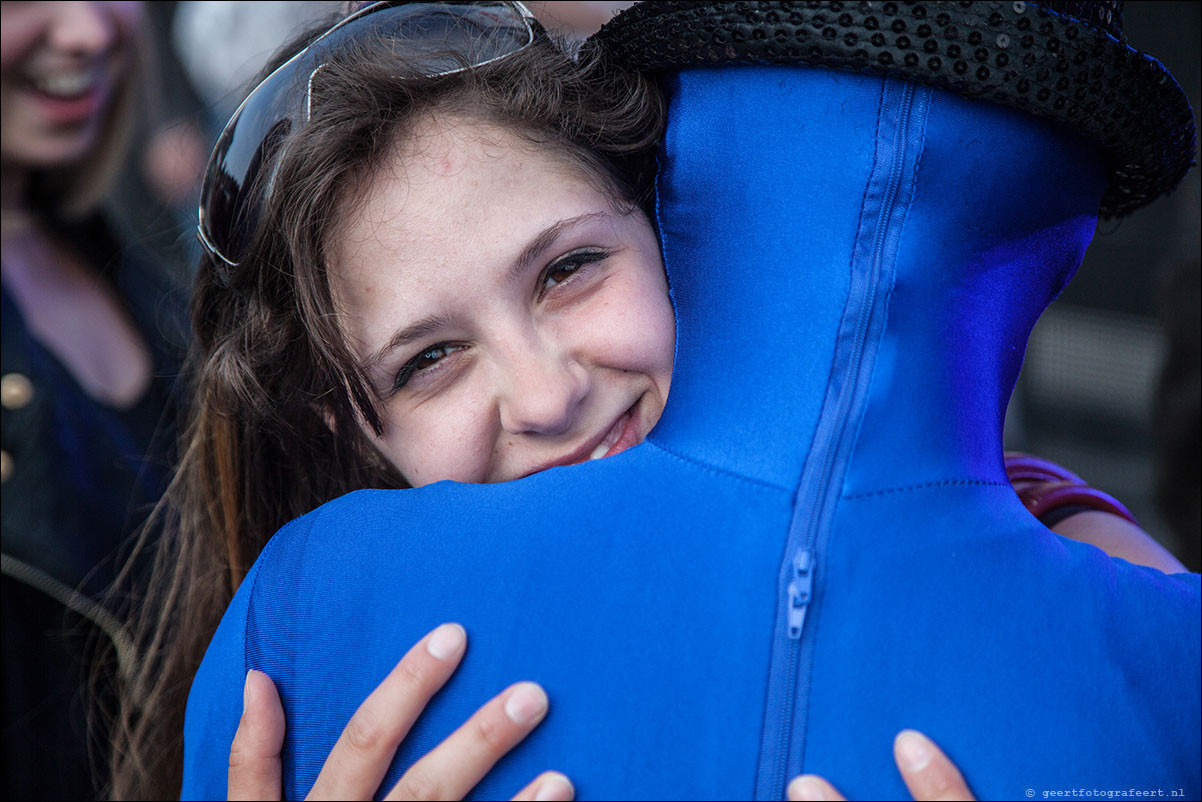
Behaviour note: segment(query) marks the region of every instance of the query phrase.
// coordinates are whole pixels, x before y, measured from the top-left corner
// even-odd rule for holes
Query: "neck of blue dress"
[[[900,81],[805,67],[733,66],[687,70],[664,78],[670,112],[658,186],[658,221],[677,317],[677,356],[668,408],[650,439],[665,449],[754,480],[785,487],[795,485],[816,441],[829,436],[833,408],[854,440],[856,469],[846,474],[852,490],[967,477],[1004,480],[1001,439],[1004,413],[1034,321],[1074,273],[1093,232],[1105,178],[1098,152],[1065,131],[1021,112]]]

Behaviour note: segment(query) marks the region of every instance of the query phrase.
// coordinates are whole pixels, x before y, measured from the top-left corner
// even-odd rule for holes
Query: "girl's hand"
[[[916,730],[903,730],[896,738],[894,744],[895,761],[915,802],[949,802],[953,800],[976,800],[958,769],[934,743]],[[788,785],[787,796],[788,800],[846,800],[826,779],[813,775],[801,775]]]
[[[341,734],[309,794],[309,799],[371,799],[379,786],[398,747],[433,695],[444,685],[458,665],[466,647],[466,634],[459,624],[443,624],[417,643],[356,711]],[[545,692],[537,684],[526,682],[513,685],[486,704],[447,739],[411,767],[385,797],[390,800],[459,799],[474,787],[500,758],[520,742],[544,718],[548,703]],[[228,799],[233,800],[281,800],[282,793],[281,752],[285,729],[284,713],[273,683],[263,672],[249,671],[244,692],[244,711],[232,744],[229,759]],[[564,775],[546,771],[513,798],[523,800],[572,800],[575,790]]]

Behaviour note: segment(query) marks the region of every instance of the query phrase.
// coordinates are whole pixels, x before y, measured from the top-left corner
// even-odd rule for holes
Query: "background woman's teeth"
[[[59,74],[49,76],[44,76],[34,79],[33,85],[40,91],[47,94],[61,96],[72,96],[81,94],[90,88],[93,82],[92,74],[88,72]]]
[[[600,443],[590,455],[589,459],[594,460],[602,458],[609,449],[611,447],[604,442]]]

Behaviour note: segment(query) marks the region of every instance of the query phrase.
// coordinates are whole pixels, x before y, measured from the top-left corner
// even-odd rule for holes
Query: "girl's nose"
[[[558,435],[569,431],[575,422],[583,400],[591,389],[591,377],[585,367],[567,354],[557,352],[553,347],[525,347],[508,361],[507,375],[499,402],[501,425],[509,434],[533,434]]]
[[[63,2],[52,3],[54,16],[48,34],[51,45],[56,49],[78,55],[94,55],[106,52],[113,46],[118,36],[118,23],[114,11],[107,2]]]

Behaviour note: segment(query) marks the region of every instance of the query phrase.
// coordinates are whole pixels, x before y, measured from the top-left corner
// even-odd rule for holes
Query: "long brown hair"
[[[285,523],[342,494],[360,488],[405,488],[405,479],[374,449],[360,422],[380,432],[378,401],[343,339],[326,271],[326,250],[340,223],[331,210],[346,210],[412,123],[423,115],[446,113],[501,126],[579,166],[582,175],[599,183],[630,208],[648,201],[664,114],[659,93],[646,77],[612,65],[587,44],[575,55],[542,36],[530,48],[482,67],[435,78],[408,74],[388,42],[360,41],[331,59],[322,70],[309,123],[288,140],[250,255],[227,274],[209,259],[200,265],[191,306],[196,341],[187,371],[195,389],[177,472],[142,541],[141,561],[150,550],[151,531],[160,532],[146,591],[128,596],[143,656],[123,689],[116,725],[112,791],[115,798],[173,798],[181,784],[184,709],[191,681],[222,614],[247,571],[273,533]],[[276,65],[316,35],[314,30],[282,50]],[[133,559],[125,577],[128,586],[139,572]]]

